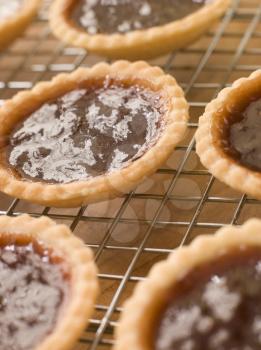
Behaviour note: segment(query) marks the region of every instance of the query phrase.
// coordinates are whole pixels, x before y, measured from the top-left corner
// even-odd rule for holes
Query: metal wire
[[[77,209],[63,209],[45,208],[17,200],[12,200],[3,195],[0,196],[0,215],[18,215],[23,212],[27,212],[34,216],[46,215],[59,222],[64,222],[94,250],[96,261],[100,271],[101,295],[97,303],[95,312],[88,328],[76,348],[80,350],[110,349],[113,344],[113,330],[117,323],[123,302],[131,293],[136,283],[145,278],[150,268],[158,261],[165,258],[172,249],[188,243],[198,234],[213,233],[217,228],[230,223],[238,225],[250,217],[261,215],[261,202],[233,191],[213,178],[200,164],[195,152],[194,134],[199,116],[208,102],[224,87],[240,76],[248,75],[251,71],[260,67],[261,9],[260,0],[235,0],[223,18],[214,28],[191,47],[151,62],[160,66],[167,72],[175,76],[184,90],[191,107],[191,117],[188,134],[185,140],[175,151],[165,166],[143,184],[123,198]],[[102,59],[92,56],[82,49],[64,46],[53,38],[48,27],[47,16],[48,0],[45,8],[24,35],[0,56],[0,103],[12,96],[18,91],[30,87],[38,81],[48,79],[60,72],[69,72],[80,66],[89,66]]]

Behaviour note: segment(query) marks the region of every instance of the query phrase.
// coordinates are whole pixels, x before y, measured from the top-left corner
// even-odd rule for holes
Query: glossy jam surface
[[[204,349],[211,350],[261,350],[261,249],[255,248],[249,248],[232,252],[213,262],[198,267],[191,272],[170,291],[156,327],[156,336],[154,344],[154,350],[200,350]]]
[[[72,1],[72,4],[67,11],[67,18],[90,34],[105,33],[109,34],[118,32],[121,33],[163,25],[182,18],[196,11],[206,4],[212,2],[208,0],[134,0],[81,0],[77,1]]]
[[[261,170],[261,97],[249,103],[243,110],[233,111],[228,116],[223,124],[223,131],[221,135],[221,146],[224,152],[240,164],[252,170],[260,172]]]
[[[13,15],[17,13],[17,12],[20,8],[22,4],[22,0],[0,0],[0,22],[7,19]]]
[[[57,264],[53,262],[49,251],[45,250],[36,243],[18,244],[1,244],[0,245],[0,347],[1,350],[28,350],[35,349],[47,335],[51,333],[56,323],[58,313],[67,292],[67,283],[64,276],[64,268],[61,263]]]
[[[10,135],[9,142],[8,161],[22,177],[54,183],[67,183],[79,180],[85,180],[126,167],[131,162],[140,157],[157,141],[162,129],[162,115],[163,111],[162,100],[158,93],[136,86],[125,86],[107,81],[100,86],[94,84],[68,93],[61,97],[45,104],[31,115]]]

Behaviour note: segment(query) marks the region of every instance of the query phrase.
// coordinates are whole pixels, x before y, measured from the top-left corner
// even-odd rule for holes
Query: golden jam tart
[[[79,0],[56,0],[50,10],[50,23],[55,35],[62,40],[68,43],[83,47],[93,52],[114,58],[143,59],[164,54],[187,45],[203,33],[207,28],[211,26],[214,20],[221,16],[230,4],[230,0],[164,0],[160,1],[154,0]]]
[[[35,15],[42,0],[0,0],[0,50],[11,44],[14,39],[20,35],[25,29]]]
[[[101,63],[89,69],[80,69],[70,74],[59,75],[50,82],[37,84],[31,91],[19,94],[5,104],[0,111],[0,138],[0,189],[8,194],[46,205],[70,207],[106,199],[121,195],[133,188],[165,162],[179,140],[183,137],[188,117],[188,106],[182,91],[173,78],[164,74],[158,67],[150,67],[146,62],[129,63],[125,61],[119,61],[111,65]]]
[[[202,163],[213,175],[233,188],[256,198],[261,198],[261,191],[260,187],[261,183],[261,143],[260,139],[261,125],[260,119],[261,113],[261,95],[260,91],[261,81],[261,71],[256,71],[248,78],[239,80],[234,83],[231,88],[224,89],[217,98],[208,105],[204,114],[200,119],[199,123],[199,127],[196,133],[197,151]]]
[[[162,308],[155,327],[153,349],[158,350],[180,350],[187,349],[200,350],[205,347],[209,350],[234,349],[243,350],[248,347],[254,350],[258,350],[261,345],[260,333],[261,321],[261,305],[260,301],[261,285],[261,248],[252,247],[247,249],[240,249],[227,253],[217,260],[211,261],[211,264],[203,264],[190,272],[171,289],[165,301],[166,305]]]
[[[259,96],[252,96],[240,101],[240,104],[223,114],[221,122],[213,124],[213,133],[216,133],[216,141],[217,145],[224,154],[239,164],[250,169],[251,170],[259,172],[261,171],[261,137],[260,139],[261,131],[261,92]]]
[[[68,228],[62,225],[57,225],[49,219],[43,217],[35,219],[25,215],[15,218],[1,216],[0,221],[0,329],[1,334],[0,341],[0,349],[31,350],[68,350],[72,348],[88,322],[93,306],[97,292],[96,268],[93,262],[91,253],[80,240],[73,236]]]
[[[197,237],[189,246],[180,248],[171,253],[168,259],[157,264],[153,267],[147,279],[137,285],[132,297],[125,303],[119,325],[116,332],[116,350],[127,350],[131,349],[148,350],[182,350],[186,349],[197,350],[205,349],[212,350],[229,350],[233,349],[242,350],[248,349],[257,350],[261,347],[260,329],[261,315],[260,295],[261,291],[261,220],[252,219],[240,227],[229,226],[221,229],[216,235],[202,236]]]

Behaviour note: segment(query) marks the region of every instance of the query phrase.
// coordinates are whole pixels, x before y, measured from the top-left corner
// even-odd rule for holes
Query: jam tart
[[[84,246],[83,242],[71,234],[70,230],[65,225],[58,225],[46,217],[36,219],[25,215],[14,218],[4,216],[0,217],[0,333],[0,349],[31,350],[68,350],[72,348],[83,331],[92,312],[98,289],[96,268],[93,259],[91,250]]]
[[[113,58],[123,58],[132,60],[152,58],[185,47],[196,39],[208,29],[225,11],[229,7],[231,0],[134,0],[55,0],[50,11],[50,24],[54,34],[60,39],[66,43],[85,48],[91,52]]]
[[[258,199],[261,199],[261,95],[261,70],[257,70],[247,78],[238,79],[232,86],[221,91],[217,98],[208,105],[204,114],[199,121],[199,127],[196,133],[196,150],[203,165],[217,178],[231,187]]]
[[[146,177],[154,172],[168,158],[175,146],[183,137],[186,130],[188,115],[188,105],[180,88],[173,77],[164,74],[162,70],[142,62],[131,63],[124,61],[119,61],[111,65],[100,63],[91,68],[81,68],[70,74],[60,74],[50,82],[39,83],[31,91],[21,92],[11,100],[7,101],[0,110],[0,189],[7,194],[44,205],[63,207],[72,207],[120,196],[132,189]]]
[[[257,350],[261,347],[260,329],[261,315],[261,304],[260,300],[261,286],[261,221],[253,218],[241,227],[230,226],[223,228],[215,235],[200,236],[194,240],[190,246],[180,248],[171,253],[168,259],[155,265],[152,269],[147,279],[137,285],[133,295],[126,303],[122,313],[119,325],[116,329],[116,341],[115,350],[184,350],[188,349],[197,350],[229,350],[233,349],[242,350],[248,349]]]
[[[4,48],[8,45],[25,30],[25,29],[37,12],[38,9],[41,2],[41,0],[0,0],[0,50]]]

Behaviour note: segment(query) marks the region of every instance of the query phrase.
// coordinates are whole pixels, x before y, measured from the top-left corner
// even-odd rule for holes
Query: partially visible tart
[[[16,37],[20,35],[31,21],[35,15],[39,7],[41,0],[0,0],[0,50],[10,44]]]
[[[144,59],[166,54],[175,49],[183,48],[192,42],[209,28],[225,11],[231,2],[230,0],[132,0],[56,0],[50,10],[50,25],[55,35],[66,43],[85,48],[92,52],[113,58]]]
[[[96,268],[93,260],[91,251],[80,240],[73,236],[68,228],[63,225],[57,225],[50,219],[43,217],[36,219],[32,218],[27,215],[23,215],[15,218],[0,216],[0,349],[31,350],[67,350],[71,349],[83,331],[87,324],[93,308],[97,292]]]
[[[229,88],[223,89],[217,98],[208,105],[204,114],[199,121],[199,127],[196,133],[196,149],[202,163],[213,175],[223,182],[235,189],[259,199],[261,198],[261,69],[251,74],[249,78],[244,78],[237,81]]]
[[[261,346],[260,330],[261,320],[261,304],[260,300],[261,286],[261,221],[253,218],[241,227],[230,226],[220,229],[216,235],[200,236],[188,246],[178,249],[171,253],[168,259],[155,265],[149,274],[148,278],[137,286],[132,297],[125,304],[119,325],[116,330],[116,341],[115,350],[206,350],[243,350],[247,349],[258,350]]]
[[[20,93],[11,100],[7,101],[0,110],[0,136],[2,140],[0,147],[0,189],[7,194],[45,205],[68,207],[75,206],[119,196],[133,188],[147,176],[154,172],[168,157],[185,133],[188,116],[188,106],[181,89],[172,77],[164,74],[159,68],[151,67],[144,62],[131,63],[120,61],[110,65],[102,63],[88,69],[81,68],[70,74],[59,75],[50,82],[37,84],[31,91]]]

